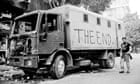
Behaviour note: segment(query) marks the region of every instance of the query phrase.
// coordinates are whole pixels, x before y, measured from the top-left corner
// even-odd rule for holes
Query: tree
[[[43,9],[47,9],[55,7],[54,5],[58,6],[63,5],[69,3],[67,4],[78,5],[76,6],[82,5],[87,9],[94,12],[99,13],[100,11],[104,11],[105,9],[109,7],[111,0],[31,0],[31,1],[30,5],[28,2],[28,0],[1,0],[1,2],[4,1],[2,2],[10,3],[10,4],[23,9],[27,9],[27,5],[29,5],[29,9],[28,7],[28,9],[32,10]],[[48,7],[48,6],[52,6],[53,7]]]
[[[140,43],[140,19],[138,17],[137,13],[133,13],[135,14],[128,14],[128,15],[124,17],[123,22],[124,20],[125,29],[126,33],[126,37],[132,42],[133,42],[134,46]]]
[[[108,9],[111,3],[111,0],[66,0],[66,3],[69,3],[75,5],[84,5],[85,8],[91,11],[98,13],[100,13],[100,11],[104,11],[107,7]]]
[[[68,4],[66,3],[74,5],[79,5],[81,2],[81,0],[66,0],[65,3]]]
[[[111,0],[89,0],[92,2],[89,2],[89,4],[90,10],[98,13],[101,11],[103,11],[107,8],[109,8]]]
[[[2,0],[0,1],[2,4],[1,5],[5,4],[6,6],[6,4],[9,5],[17,7],[22,9],[26,9],[28,4],[29,4],[29,0]]]
[[[29,7],[35,8],[33,7],[38,7],[34,9],[39,9],[45,7],[43,6],[47,6],[48,5],[43,5],[44,3],[50,5],[48,6],[52,6],[48,8],[50,8],[57,7],[55,6],[60,6],[66,4],[70,4],[78,6],[80,5],[81,7],[81,5],[85,8],[91,11],[98,13],[100,13],[100,11],[104,11],[107,7],[108,8],[111,2],[111,0],[35,0],[31,2],[31,6]]]

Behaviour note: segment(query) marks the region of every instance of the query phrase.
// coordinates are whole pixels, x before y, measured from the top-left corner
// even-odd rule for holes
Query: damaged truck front
[[[18,67],[26,67],[35,68],[39,66],[37,64],[38,60],[38,56],[36,56],[38,52],[38,48],[37,43],[38,42],[37,35],[37,31],[36,27],[38,18],[39,17],[37,13],[33,14],[25,16],[17,17],[15,20],[14,26],[13,26],[11,35],[10,36],[9,50],[10,58],[10,64]]]
[[[18,67],[22,69],[23,69],[26,74],[41,73],[46,73],[51,72],[51,75],[55,78],[61,78],[65,72],[66,67],[65,63],[64,58],[62,55],[66,54],[70,54],[64,48],[64,37],[63,27],[62,22],[63,24],[62,17],[62,16],[58,14],[45,13],[40,11],[36,11],[34,12],[28,13],[20,16],[15,19],[15,22],[13,27],[11,33],[9,40],[9,53],[10,57],[9,62],[10,65]],[[72,64],[72,58],[69,56],[68,55],[65,59],[70,67]]]

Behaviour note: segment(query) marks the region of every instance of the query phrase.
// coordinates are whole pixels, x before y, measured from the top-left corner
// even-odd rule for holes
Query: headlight
[[[27,66],[32,66],[32,61],[30,59],[26,59],[24,62],[24,65]]]

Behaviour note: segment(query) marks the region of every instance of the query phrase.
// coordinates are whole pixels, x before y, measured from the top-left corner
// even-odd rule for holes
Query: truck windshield
[[[35,31],[37,20],[37,18],[38,14],[33,14],[31,15],[26,16],[16,19],[15,21],[15,25],[14,32],[12,33],[17,34],[23,34],[27,32],[30,32]]]

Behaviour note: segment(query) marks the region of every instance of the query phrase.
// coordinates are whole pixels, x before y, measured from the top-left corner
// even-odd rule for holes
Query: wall
[[[119,19],[121,19],[130,12],[129,5],[129,0],[112,0],[112,2],[110,8],[108,8],[105,12],[104,10],[103,15],[108,16]]]

